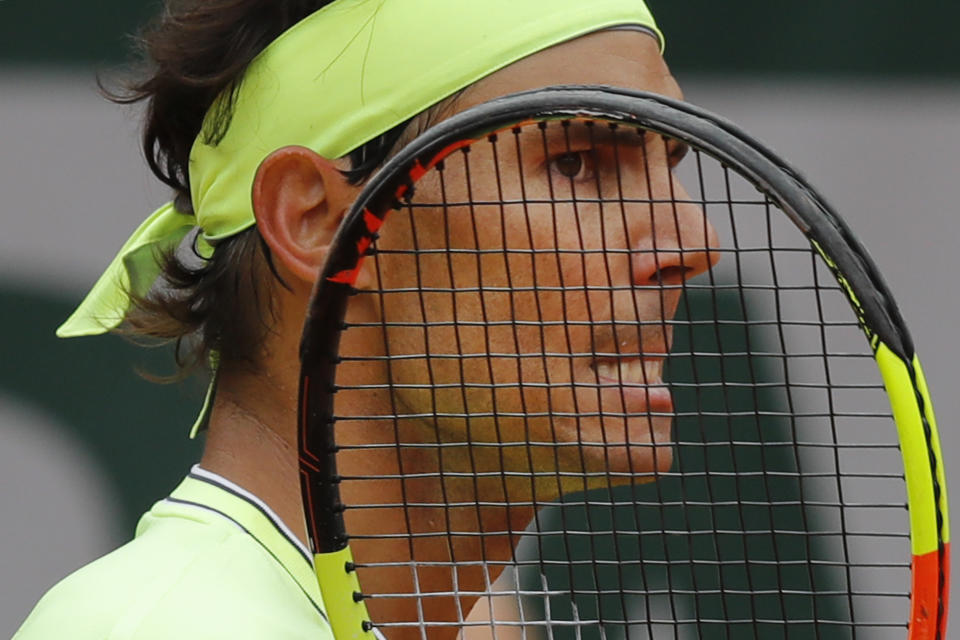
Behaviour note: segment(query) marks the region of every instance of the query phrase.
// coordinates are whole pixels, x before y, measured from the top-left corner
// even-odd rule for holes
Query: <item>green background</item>
[[[115,337],[60,341],[52,333],[76,302],[75,298],[0,281],[0,316],[4,334],[19,336],[16,342],[6,341],[0,354],[0,390],[53,412],[83,439],[121,493],[124,530],[131,531],[137,517],[155,498],[165,494],[190,462],[199,455],[199,444],[183,437],[199,402],[199,384],[158,387],[130,373],[138,367],[163,374],[171,370],[170,359],[157,351],[145,352]],[[960,3],[935,0],[800,0],[648,0],[668,38],[667,58],[676,71],[711,74],[784,74],[960,77],[960,53],[955,30],[960,21]],[[0,0],[0,67],[101,68],[122,63],[133,50],[132,32],[160,8],[158,0]],[[102,399],[103,388],[113,390],[107,401]],[[137,410],[145,405],[155,408],[150,413]],[[59,393],[63,389],[79,390],[69,394]],[[61,382],[50,385],[52,375]]]
[[[185,437],[202,401],[202,386],[196,380],[177,385],[155,385],[134,371],[161,375],[173,372],[173,361],[165,350],[143,349],[117,336],[64,340],[54,337],[55,328],[68,316],[76,302],[9,282],[0,282],[0,313],[4,336],[16,336],[16,340],[5,340],[0,351],[0,391],[57,418],[86,449],[85,453],[97,463],[119,500],[122,532],[132,532],[139,516],[154,501],[166,495],[200,455],[200,442]]]
[[[200,444],[184,437],[200,403],[201,387],[198,383],[160,387],[131,374],[138,367],[160,374],[171,371],[170,359],[158,351],[145,351],[114,337],[60,341],[52,333],[74,306],[82,292],[73,295],[0,279],[0,327],[8,338],[0,346],[0,392],[54,414],[81,441],[119,496],[120,528],[128,536],[138,516],[156,499],[166,494],[200,453]],[[667,59],[678,74],[763,76],[858,77],[901,79],[932,78],[953,81],[960,77],[960,48],[955,31],[960,21],[960,3],[942,1],[824,0],[648,0],[668,38]],[[120,64],[131,52],[135,27],[158,9],[160,2],[141,0],[0,0],[0,68],[37,67],[37,71],[102,68]]]
[[[956,25],[960,23],[960,3],[941,0],[720,0],[648,0],[668,38],[667,60],[679,71],[738,73],[809,73],[932,76],[955,76],[960,74],[960,48],[957,44]],[[19,63],[68,65],[107,64],[122,60],[132,41],[124,35],[157,10],[159,2],[143,0],[0,0],[0,63]]]

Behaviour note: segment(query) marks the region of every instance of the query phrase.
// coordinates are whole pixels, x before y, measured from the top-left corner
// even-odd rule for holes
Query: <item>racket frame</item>
[[[309,539],[315,555],[315,567],[335,637],[339,640],[367,638],[373,633],[352,560],[339,493],[334,432],[335,369],[339,361],[338,346],[346,310],[362,261],[370,252],[387,215],[412,195],[417,181],[451,153],[495,133],[533,122],[576,118],[613,121],[670,136],[704,152],[743,175],[772,200],[808,238],[840,283],[872,348],[891,403],[903,457],[910,518],[912,586],[908,640],[942,640],[945,636],[949,583],[949,525],[944,467],[932,404],[919,361],[898,308],[870,255],[827,201],[804,180],[798,171],[733,123],[693,105],[655,94],[611,87],[578,85],[553,87],[510,95],[466,110],[434,126],[390,160],[368,183],[340,226],[314,290],[301,342],[301,371],[298,434],[301,485]]]

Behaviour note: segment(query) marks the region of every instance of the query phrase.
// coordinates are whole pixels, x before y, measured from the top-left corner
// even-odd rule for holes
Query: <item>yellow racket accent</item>
[[[945,616],[949,586],[949,522],[945,476],[934,412],[919,360],[913,357],[914,381],[905,362],[897,356],[883,343],[879,341],[876,352],[876,359],[887,390],[897,427],[904,464],[909,513],[911,523],[912,579],[911,607],[908,640],[933,640],[943,637],[946,625]],[[936,484],[940,485],[939,506],[934,490],[934,476],[931,467],[931,455],[936,469]],[[922,402],[923,413],[930,427],[929,444],[924,428],[918,394]],[[938,508],[943,523],[938,527],[937,513]]]
[[[906,364],[881,341],[876,352],[876,358],[891,404],[898,430],[904,463],[911,525],[911,543],[913,555],[922,555],[938,549],[937,510],[933,488],[934,484],[931,468],[931,459],[917,398],[918,391],[923,400],[925,415],[931,429],[931,443],[936,462],[937,480],[940,487],[940,511],[943,517],[942,539],[944,543],[949,542],[949,527],[944,469],[932,406],[918,359],[914,359],[913,365],[918,383],[915,387]]]
[[[915,357],[914,364],[917,380],[917,386],[924,401],[926,418],[931,427],[931,442],[934,454],[937,461],[937,478],[940,489],[940,509],[943,519],[942,538],[945,545],[950,542],[949,522],[949,513],[947,491],[947,485],[945,475],[945,466],[943,462],[937,424],[924,374],[920,365],[919,359]]]
[[[314,565],[325,607],[334,636],[338,640],[373,640],[377,637],[370,631],[369,618],[366,607],[362,600],[357,600],[354,595],[361,593],[356,571],[352,569],[353,560],[351,551],[348,547],[339,551],[314,555]]]

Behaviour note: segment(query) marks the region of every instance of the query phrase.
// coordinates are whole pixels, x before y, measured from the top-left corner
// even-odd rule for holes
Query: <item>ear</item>
[[[357,189],[350,185],[333,162],[304,147],[290,146],[276,150],[262,162],[255,177],[252,194],[254,211],[259,231],[270,249],[275,262],[298,279],[312,285],[327,255],[331,241],[345,213],[356,195]]]

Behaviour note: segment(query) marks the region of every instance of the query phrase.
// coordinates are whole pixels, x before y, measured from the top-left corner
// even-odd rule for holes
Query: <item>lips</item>
[[[592,367],[598,383],[603,387],[604,405],[608,407],[623,405],[623,410],[627,413],[671,413],[673,409],[672,397],[669,390],[663,381],[664,357],[633,358],[626,357],[622,358],[597,360]]]
[[[599,361],[594,365],[598,378],[625,384],[638,385],[662,384],[663,358],[622,358],[622,359]]]

